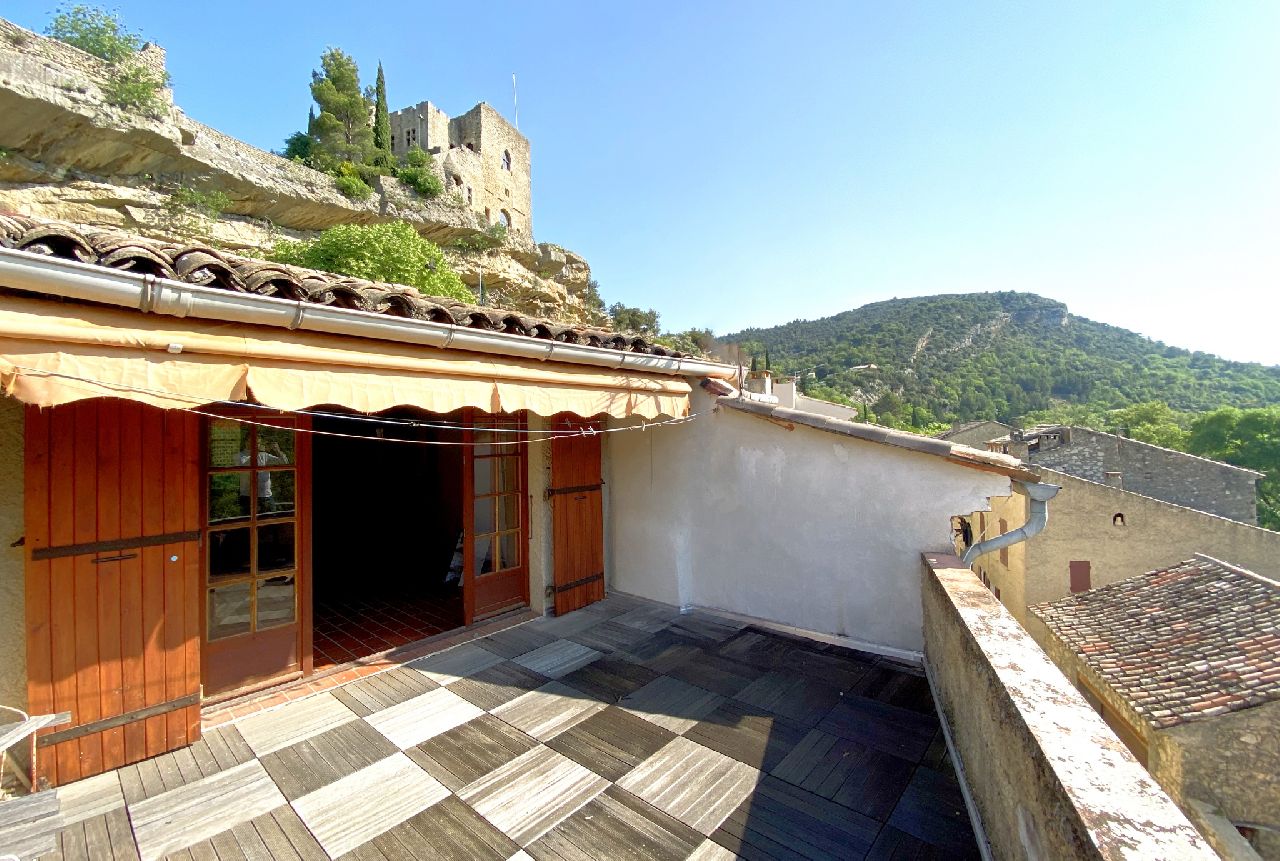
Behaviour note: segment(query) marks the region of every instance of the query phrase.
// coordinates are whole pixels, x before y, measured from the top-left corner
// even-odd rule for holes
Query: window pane
[[[250,583],[244,582],[208,590],[208,637],[210,641],[250,632]]]
[[[505,570],[514,568],[520,565],[518,533],[505,533],[500,536],[500,552],[499,556],[501,569]]]
[[[293,569],[295,557],[294,522],[285,522],[258,527],[258,572]]]
[[[250,531],[247,527],[227,530],[209,531],[209,579],[212,581],[218,578],[248,575],[250,568]]]
[[[245,423],[223,419],[214,419],[209,422],[208,436],[209,440],[209,466],[223,468],[247,465],[249,458],[249,442],[251,426]]]
[[[498,523],[498,529],[514,529],[519,527],[519,496],[515,494],[498,497],[499,514]]]
[[[493,483],[492,478],[493,460],[484,458],[475,458],[474,463],[474,492],[476,496],[487,494],[492,492]]]
[[[520,459],[517,455],[513,457],[503,457],[498,460],[499,467],[498,490],[505,492],[519,491],[519,475]]]
[[[257,514],[261,518],[292,516],[295,511],[296,474],[294,470],[274,470],[272,471],[258,471],[257,476]]]
[[[250,514],[250,502],[249,489],[252,475],[248,472],[236,472],[232,473],[213,473],[209,475],[208,518],[210,524],[240,519],[247,519]]]
[[[290,428],[259,426],[258,431],[258,465],[274,466],[294,463],[295,451],[295,431]]]
[[[260,630],[294,622],[295,604],[295,577],[291,574],[258,580],[257,607],[257,623],[256,628]]]
[[[476,537],[475,542],[475,574],[480,575],[494,571],[493,546],[493,539],[489,537]]]
[[[495,499],[490,497],[476,500],[475,505],[474,531],[477,535],[496,531],[495,526]]]

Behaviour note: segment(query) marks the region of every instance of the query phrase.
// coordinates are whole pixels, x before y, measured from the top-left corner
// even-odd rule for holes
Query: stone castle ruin
[[[470,209],[483,217],[486,223],[504,225],[510,233],[532,237],[530,162],[529,140],[487,103],[482,102],[460,116],[451,118],[428,100],[390,114],[393,154],[402,158],[412,147],[417,146],[432,154],[444,173],[446,193],[458,195]]]

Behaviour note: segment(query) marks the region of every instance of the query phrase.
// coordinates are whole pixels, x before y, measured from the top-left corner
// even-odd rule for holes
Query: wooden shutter
[[[33,713],[71,712],[72,725],[41,734],[37,772],[51,785],[63,784],[190,744],[199,738],[199,572],[200,417],[113,399],[92,399],[44,410],[28,406],[25,427],[26,608],[29,711]]]
[[[601,435],[584,435],[553,438],[550,496],[553,510],[554,602],[556,615],[561,615],[602,599],[605,594],[601,461]],[[552,422],[556,430],[600,430],[599,423],[563,416]]]

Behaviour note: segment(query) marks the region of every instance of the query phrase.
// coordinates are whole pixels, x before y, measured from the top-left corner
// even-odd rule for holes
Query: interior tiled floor
[[[463,615],[461,591],[438,596],[409,596],[362,598],[357,596],[328,600],[317,600],[314,615],[313,638],[313,652],[316,670],[339,665],[460,627]]]
[[[575,613],[529,623],[212,730],[195,746],[59,789],[61,824],[35,815],[0,835],[0,849],[23,841],[29,857],[153,858],[562,859],[964,858],[978,854],[925,681],[917,670],[888,660],[619,595]]]

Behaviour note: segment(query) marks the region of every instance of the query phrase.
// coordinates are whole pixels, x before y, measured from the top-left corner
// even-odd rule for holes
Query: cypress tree
[[[373,132],[374,160],[376,164],[388,165],[392,164],[391,143],[391,127],[387,102],[385,79],[382,65],[379,61],[375,89],[375,108]]]

